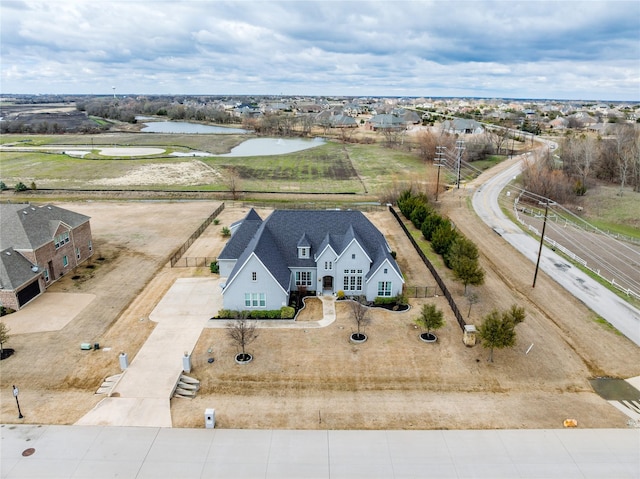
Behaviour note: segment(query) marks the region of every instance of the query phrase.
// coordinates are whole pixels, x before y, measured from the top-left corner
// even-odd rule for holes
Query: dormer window
[[[298,259],[306,259],[310,258],[311,243],[304,232],[302,236],[299,240],[297,245],[298,255]]]

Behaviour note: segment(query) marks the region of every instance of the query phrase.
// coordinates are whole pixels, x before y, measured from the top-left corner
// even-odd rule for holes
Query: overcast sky
[[[242,94],[537,98],[640,101],[640,1],[410,1],[310,1],[124,0],[0,0],[0,64],[2,93],[71,93],[94,94],[139,94]]]

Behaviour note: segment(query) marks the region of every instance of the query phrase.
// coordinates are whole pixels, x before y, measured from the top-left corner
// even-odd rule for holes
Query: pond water
[[[320,138],[308,139],[294,139],[272,138],[259,138],[245,141],[232,149],[230,153],[216,156],[225,157],[265,156],[269,156],[285,154],[312,148],[325,144],[325,140]]]
[[[185,134],[243,134],[250,133],[250,131],[245,129],[204,125],[195,123],[171,121],[156,121],[154,122],[144,123],[145,127],[141,129],[141,132],[146,133],[162,133]]]

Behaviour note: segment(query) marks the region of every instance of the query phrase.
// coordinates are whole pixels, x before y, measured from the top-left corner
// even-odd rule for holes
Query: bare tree
[[[469,306],[467,317],[468,320],[470,317],[471,309],[473,305],[479,303],[480,301],[479,295],[475,292],[471,292],[467,295],[467,299]]]
[[[636,154],[634,150],[637,142],[637,133],[632,125],[622,124],[618,124],[615,130],[615,143],[616,155],[620,185],[620,190],[619,195],[623,197],[624,189],[628,176],[632,170]]]
[[[232,339],[241,350],[241,355],[239,359],[245,361],[251,356],[246,353],[246,347],[256,339],[257,339],[258,335],[255,322],[249,322],[244,318],[240,318],[231,323],[227,331],[229,338]]]
[[[507,149],[507,145],[511,135],[508,128],[502,127],[494,127],[490,129],[486,129],[484,135],[486,136],[487,142],[491,144],[494,150],[497,155],[503,154],[503,150]]]
[[[237,170],[233,167],[229,167],[226,174],[225,181],[227,187],[232,196],[233,201],[239,199],[241,189],[240,182],[240,176]]]
[[[364,328],[369,324],[371,320],[369,314],[369,308],[362,303],[363,298],[359,297],[352,298],[351,305],[352,317],[356,325],[357,331],[357,337],[360,338],[364,335]]]

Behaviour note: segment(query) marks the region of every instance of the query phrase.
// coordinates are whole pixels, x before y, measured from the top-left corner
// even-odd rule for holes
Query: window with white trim
[[[295,274],[295,280],[296,286],[311,286],[312,282],[311,281],[311,272],[307,271],[296,271]]]
[[[253,272],[251,273],[252,279],[252,281],[257,281],[257,272]]]
[[[89,252],[92,252],[92,241],[90,240],[88,244],[88,248]]]
[[[388,282],[382,281],[378,283],[378,289],[377,296],[384,297],[389,297],[391,296],[392,286],[392,282]]]
[[[266,307],[266,293],[245,293],[245,307],[249,308]]]
[[[79,259],[80,259],[81,255],[80,248],[76,247],[76,258]]]
[[[354,269],[349,270],[345,269],[343,279],[343,291],[362,291],[362,276],[363,270],[361,269],[356,270]]]
[[[44,269],[43,273],[45,282],[49,282],[49,273],[48,269]]]
[[[309,258],[310,254],[310,247],[299,247],[298,250],[298,258],[302,259]]]
[[[327,270],[332,270],[332,265],[333,267],[332,261],[325,261],[324,265],[324,269]]]
[[[69,266],[68,265],[68,258],[65,254],[65,256],[63,256],[62,261],[63,267]]]
[[[55,248],[57,249],[70,241],[69,232],[67,231],[59,235],[55,236],[54,240]]]

